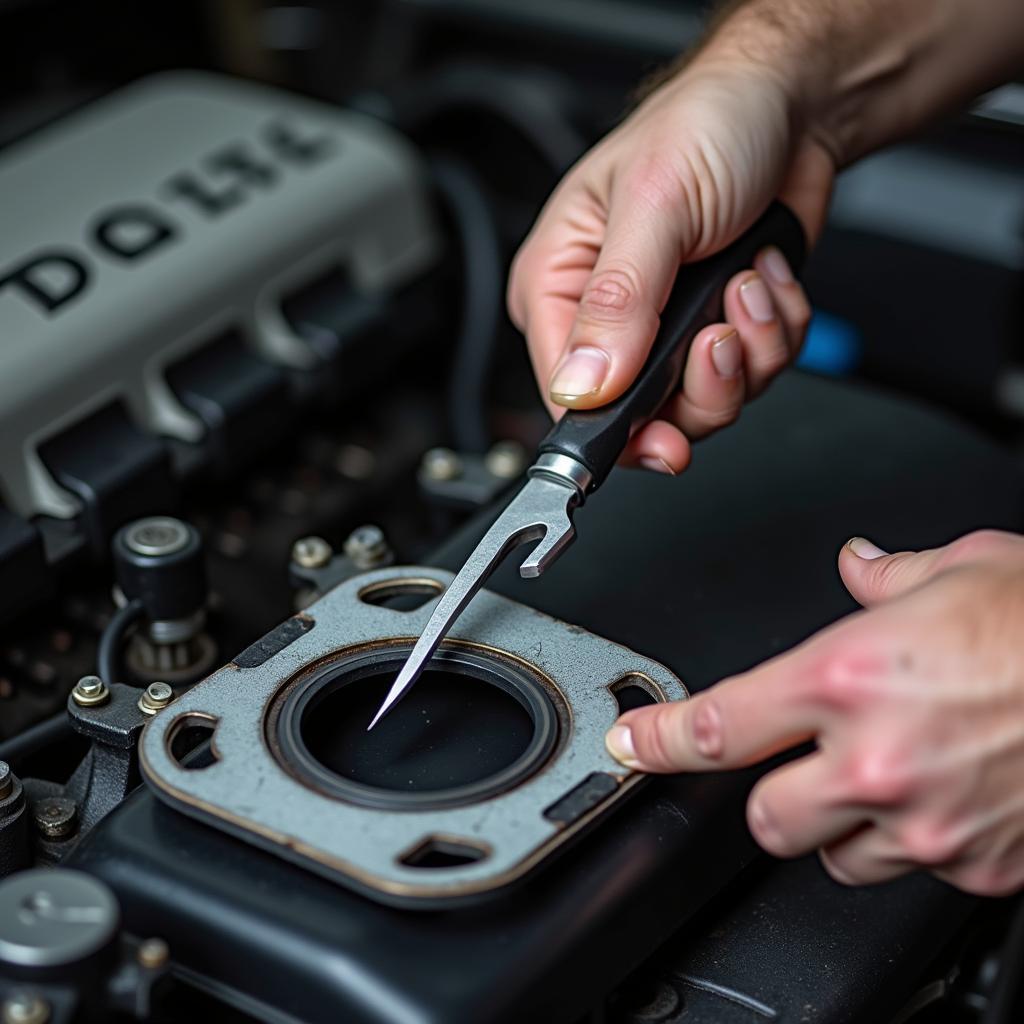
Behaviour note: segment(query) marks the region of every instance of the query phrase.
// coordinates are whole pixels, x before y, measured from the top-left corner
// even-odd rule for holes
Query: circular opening
[[[305,680],[287,695],[276,724],[280,754],[295,773],[330,793],[364,805],[394,809],[419,809],[449,807],[474,802],[508,789],[533,773],[550,754],[557,739],[557,716],[543,685],[529,672],[510,662],[457,648],[440,650],[410,692],[368,733],[367,728],[412,647],[406,645],[346,657]]]

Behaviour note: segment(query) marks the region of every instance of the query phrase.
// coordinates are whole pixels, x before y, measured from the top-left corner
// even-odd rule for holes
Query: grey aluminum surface
[[[203,438],[202,421],[181,403],[166,380],[166,368],[229,331],[236,331],[260,357],[280,366],[315,369],[321,359],[281,312],[284,299],[335,268],[342,269],[356,294],[388,294],[413,280],[436,259],[438,248],[425,172],[409,143],[382,122],[266,86],[200,72],[171,72],[148,77],[46,127],[0,153],[0,192],[5,198],[0,259],[0,498],[19,515],[74,516],[80,502],[57,483],[38,454],[40,444],[113,401],[122,401],[135,425],[145,431],[193,443]],[[50,260],[32,271],[32,282],[67,300],[50,310],[18,277],[19,269],[45,255]],[[104,236],[130,254],[126,258],[104,246]]]
[[[230,663],[178,699],[149,723],[139,744],[144,777],[160,797],[178,809],[385,901],[409,905],[433,905],[494,890],[521,877],[560,845],[614,805],[643,777],[619,765],[604,748],[604,735],[619,713],[612,686],[632,676],[660,699],[681,699],[687,692],[673,673],[657,662],[488,591],[482,591],[452,629],[449,641],[479,650],[503,652],[539,678],[561,718],[561,740],[550,760],[515,788],[472,805],[440,810],[387,811],[357,806],[326,795],[301,782],[278,762],[268,745],[266,716],[289,681],[346,653],[385,643],[409,643],[421,634],[438,598],[408,612],[366,602],[359,597],[392,584],[443,589],[454,575],[433,568],[403,567],[377,570],[346,581],[301,613],[313,625],[255,669]],[[168,750],[178,724],[205,720],[217,722],[213,743],[217,761],[201,771],[182,768]],[[542,813],[594,773],[605,773],[619,782],[613,795],[566,825],[547,820]],[[490,851],[484,859],[464,866],[426,869],[403,864],[400,859],[432,837],[467,842]]]
[[[45,968],[74,964],[103,949],[116,935],[120,919],[118,903],[107,886],[87,874],[58,868],[32,870],[15,874],[0,884],[0,962],[20,967]]]

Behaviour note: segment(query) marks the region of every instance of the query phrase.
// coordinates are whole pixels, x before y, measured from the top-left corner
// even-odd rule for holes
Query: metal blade
[[[575,535],[570,513],[579,502],[579,491],[570,484],[539,476],[530,479],[486,533],[439,601],[418,641],[368,728],[372,728],[411,688],[457,618],[508,553],[516,547],[533,540],[541,540],[520,566],[520,575],[525,578],[534,578],[542,574],[571,543]]]

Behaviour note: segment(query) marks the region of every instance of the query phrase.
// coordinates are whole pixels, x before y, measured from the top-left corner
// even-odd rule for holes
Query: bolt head
[[[293,545],[291,555],[293,562],[300,567],[306,569],[316,569],[321,568],[327,564],[333,556],[333,550],[330,544],[322,538],[317,536],[309,536],[297,540]]]
[[[527,466],[527,453],[524,447],[517,442],[511,441],[504,441],[496,444],[490,449],[485,458],[486,469],[494,476],[503,480],[512,480],[519,476]]]
[[[392,553],[383,531],[375,525],[365,525],[354,530],[345,541],[344,552],[358,568],[365,569],[375,568],[384,564],[389,564],[392,558]]]
[[[144,714],[153,715],[169,705],[174,700],[174,692],[171,686],[165,682],[159,681],[150,684],[139,698],[138,707]]]
[[[124,544],[134,554],[150,557],[163,557],[176,553],[187,546],[190,536],[188,526],[180,520],[165,516],[156,516],[141,519],[129,525],[124,534]]]
[[[7,999],[2,1006],[2,1018],[3,1024],[45,1024],[50,1018],[50,1005],[38,996],[27,993],[18,993]]]
[[[427,479],[439,482],[454,480],[462,475],[462,462],[458,454],[450,449],[439,447],[428,450],[424,455],[421,464],[422,472]]]
[[[5,761],[0,761],[0,800],[5,800],[12,792],[14,785],[14,777],[9,765]]]
[[[142,942],[138,948],[136,956],[139,964],[144,968],[150,970],[158,970],[166,965],[170,956],[169,945],[161,938],[151,938]]]
[[[65,839],[75,832],[78,824],[77,815],[77,806],[74,801],[63,797],[48,797],[37,801],[32,808],[34,822],[38,830],[45,838],[57,841]]]
[[[109,699],[109,691],[102,679],[94,675],[89,675],[81,678],[72,691],[72,699],[77,705],[85,707],[103,704]]]

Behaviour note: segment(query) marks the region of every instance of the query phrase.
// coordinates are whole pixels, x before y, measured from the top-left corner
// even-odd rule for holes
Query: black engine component
[[[749,890],[741,872],[756,859],[741,810],[755,771],[727,775],[657,779],[593,835],[518,891],[477,908],[414,915],[376,905],[174,813],[143,792],[129,799],[75,850],[72,863],[107,880],[120,897],[130,929],[144,933],[158,920],[182,965],[230,1000],[270,1019],[283,1011],[309,1021],[453,1021],[572,1020],[649,959],[675,932],[698,947],[719,924],[709,900],[733,881],[732,946],[763,941],[763,923],[742,909],[768,891],[777,921],[841,920],[849,940],[836,947],[816,929],[789,928],[785,958],[680,959],[684,979],[680,1012],[660,1019],[681,1021],[695,998],[706,1020],[726,1020],[744,1000],[770,1008],[781,1021],[800,1021],[807,1003],[835,1011],[829,1019],[875,1024],[913,994],[917,969],[936,956],[969,915],[975,902],[926,877],[853,893],[805,869],[767,867],[761,889]],[[494,587],[641,650],[657,650],[695,690],[793,643],[853,606],[834,576],[834,552],[847,537],[861,530],[890,545],[934,543],[981,524],[1010,526],[1020,521],[1022,488],[1014,465],[986,442],[939,416],[850,388],[796,376],[774,388],[735,429],[711,441],[683,482],[618,472],[592,507],[579,544],[543,582],[526,584],[504,569]],[[470,529],[438,554],[438,563],[455,569],[478,533]],[[855,965],[837,967],[836,953],[857,948]],[[912,940],[914,961],[892,954]],[[624,533],[622,523],[639,519],[643,526]]]

